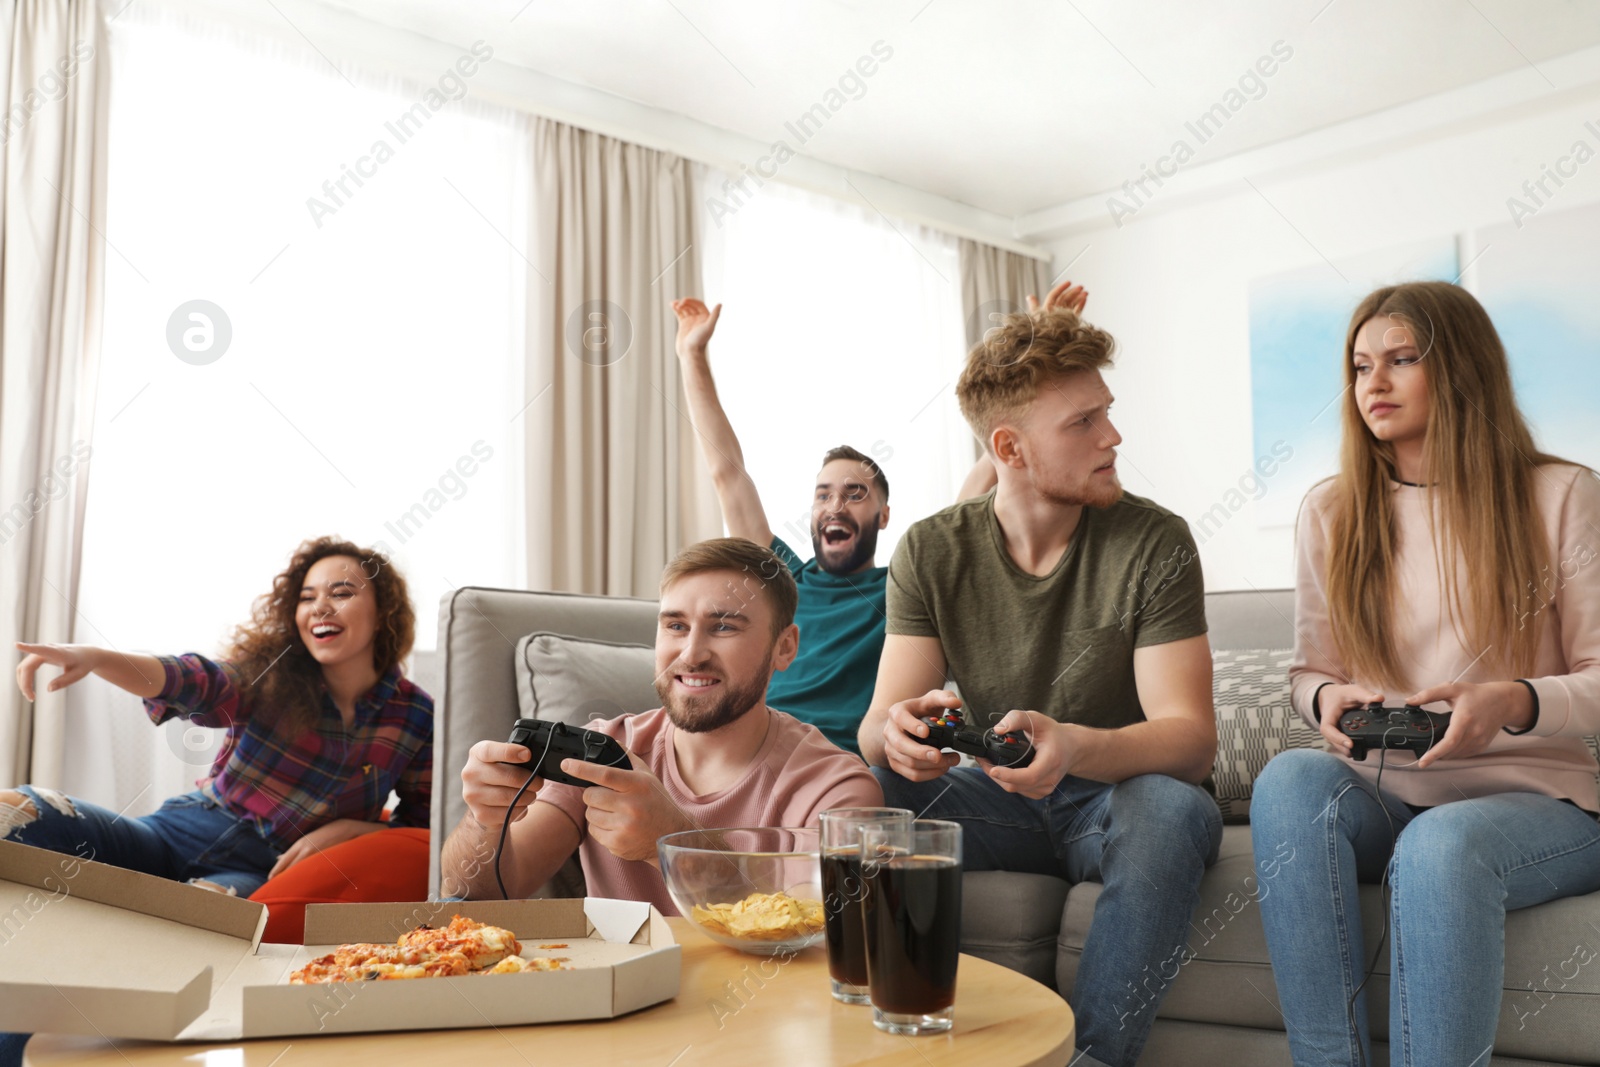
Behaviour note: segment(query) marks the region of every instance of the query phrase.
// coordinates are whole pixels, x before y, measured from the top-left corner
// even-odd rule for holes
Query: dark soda
[[[825,914],[826,940],[830,977],[837,982],[866,989],[868,982],[861,903],[864,892],[859,846],[825,851],[821,859],[821,876]]]
[[[872,864],[867,876],[863,910],[872,1005],[881,1012],[910,1015],[938,1012],[953,1006],[959,950],[962,879],[959,861],[948,857],[901,855]]]

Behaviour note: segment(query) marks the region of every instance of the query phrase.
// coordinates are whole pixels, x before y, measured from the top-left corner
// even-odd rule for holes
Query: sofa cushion
[[[318,903],[385,902],[423,901],[428,898],[429,830],[418,828],[393,828],[366,834],[306,857],[260,887],[250,899],[268,906],[268,921],[261,940],[270,943],[300,944],[303,939],[305,905]]]
[[[646,711],[661,706],[654,688],[654,649],[648,645],[630,644],[535,631],[517,643],[516,662],[518,704],[521,717],[558,721],[577,727],[598,719],[611,719],[623,714]]]
[[[1253,781],[1273,756],[1287,748],[1323,747],[1320,735],[1305,724],[1291,708],[1288,673],[1293,651],[1288,649],[1244,649],[1213,651],[1213,689],[1218,735],[1218,752],[1211,776],[1218,805],[1226,823],[1247,823]]]
[[[1007,967],[1035,979],[1048,988],[1055,985],[1062,911],[1070,886],[1068,882],[1048,875],[1016,872],[989,871],[965,873],[962,885],[961,951]]]

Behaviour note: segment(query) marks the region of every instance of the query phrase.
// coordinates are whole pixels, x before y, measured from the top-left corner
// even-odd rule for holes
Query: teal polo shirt
[[[769,548],[788,566],[798,586],[798,603],[795,620],[800,631],[798,656],[786,671],[774,672],[767,694],[767,704],[816,726],[837,746],[858,755],[857,731],[872,699],[885,635],[887,567],[874,567],[846,577],[824,571],[815,560],[803,562],[785,542],[775,536]]]

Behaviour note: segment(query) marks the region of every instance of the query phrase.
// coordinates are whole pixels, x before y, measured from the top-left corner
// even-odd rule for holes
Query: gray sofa
[[[463,815],[458,776],[470,745],[483,738],[503,739],[517,714],[519,643],[526,634],[542,632],[642,646],[654,641],[655,601],[464,587],[442,599],[439,631],[443,675],[437,698],[432,890],[438,892],[438,846]],[[1203,881],[1201,903],[1194,920],[1196,957],[1181,969],[1163,1004],[1142,1064],[1286,1064],[1289,1052],[1253,893],[1258,884],[1247,825],[1227,825],[1220,858]],[[1511,913],[1506,925],[1506,978],[1494,1065],[1600,1065],[1600,959],[1582,966],[1573,962],[1600,951],[1600,893]],[[1286,652],[1292,645],[1292,591],[1209,593],[1206,606],[1217,673],[1220,750],[1216,776],[1223,813],[1237,822],[1247,813],[1249,781],[1269,757],[1285,747],[1315,743],[1315,734],[1296,724],[1287,707]],[[975,872],[966,876],[962,949],[1013,968],[1064,992],[1072,984],[1099,890],[1097,883],[1072,884],[1042,875]],[[1368,986],[1375,1038],[1387,1035],[1387,952]],[[1383,907],[1377,886],[1362,887],[1362,906],[1369,947],[1377,943]],[[571,864],[550,893],[581,892],[581,876]],[[1375,1040],[1375,1063],[1388,1064],[1387,1045]]]

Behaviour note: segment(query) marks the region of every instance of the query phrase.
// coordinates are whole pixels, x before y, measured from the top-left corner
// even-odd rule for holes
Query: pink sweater
[[[715,794],[694,795],[679,776],[673,741],[675,728],[664,708],[646,712],[588,724],[586,728],[609,734],[645,761],[683,813],[702,828],[761,827],[817,827],[820,812],[834,807],[879,806],[884,802],[881,787],[861,758],[837,748],[814,726],[775,709],[766,740],[740,781]],[[666,916],[678,915],[660,871],[644,861],[620,860],[589,835],[582,789],[551,782],[539,791],[538,802],[557,805],[576,824],[581,836],[580,857],[589,896],[648,901]]]
[[[1527,679],[1538,693],[1539,721],[1527,735],[1499,734],[1482,753],[1416,770],[1410,752],[1388,752],[1382,786],[1405,802],[1421,806],[1505,792],[1532,792],[1571,800],[1590,812],[1600,811],[1596,762],[1582,738],[1600,732],[1600,481],[1581,467],[1551,464],[1538,469],[1536,503],[1550,539],[1552,571],[1540,584],[1537,616],[1527,622],[1540,628],[1536,665]],[[1328,619],[1325,572],[1333,481],[1312,488],[1302,509],[1297,531],[1296,646],[1290,674],[1293,708],[1315,728],[1314,695],[1321,683],[1353,682],[1386,694],[1386,705],[1397,706],[1411,693],[1435,684],[1509,680],[1457,632],[1445,608],[1427,510],[1428,489],[1393,483],[1397,534],[1395,634],[1401,666],[1408,669],[1403,690],[1388,689],[1367,678],[1349,678],[1337,655]],[[1376,757],[1350,765],[1370,781],[1377,775]],[[1426,706],[1429,711],[1449,711],[1443,703]]]

